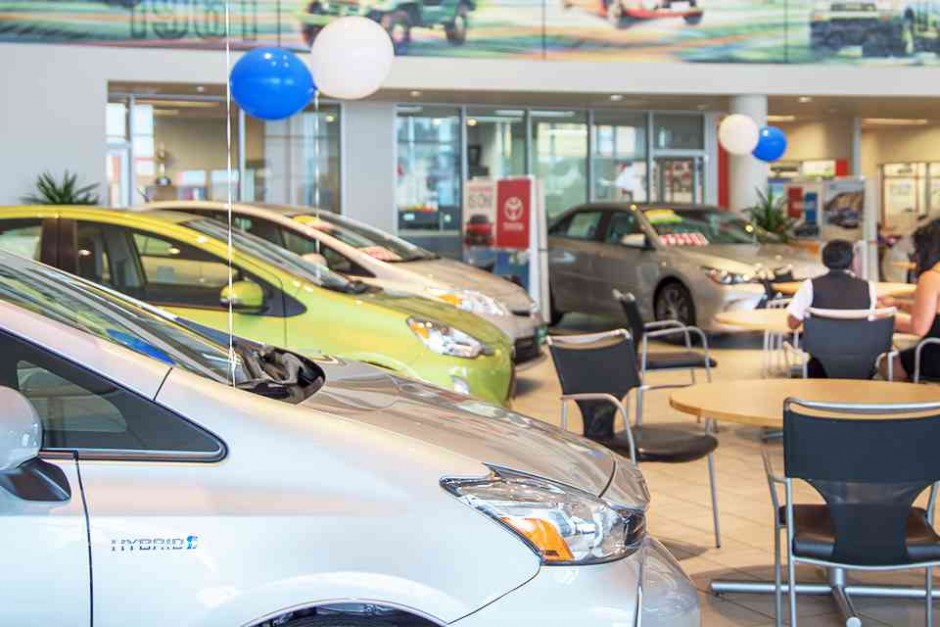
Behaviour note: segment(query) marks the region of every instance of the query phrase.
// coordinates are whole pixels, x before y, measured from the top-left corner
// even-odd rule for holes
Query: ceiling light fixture
[[[467,125],[471,127],[477,126],[478,122],[475,118],[468,118],[467,121]]]
[[[624,97],[622,94],[611,94],[609,97],[610,100],[614,102],[618,102],[623,101]]]
[[[802,96],[798,98],[798,102],[802,104],[806,104],[812,102],[812,98],[808,96]]]
[[[413,98],[417,98],[421,96],[422,92],[418,90],[412,90],[409,95]]]
[[[795,115],[767,115],[766,120],[770,122],[782,123],[793,122],[797,119]]]
[[[917,119],[891,118],[863,118],[862,123],[866,125],[875,126],[922,126],[928,124],[928,120],[923,118]]]

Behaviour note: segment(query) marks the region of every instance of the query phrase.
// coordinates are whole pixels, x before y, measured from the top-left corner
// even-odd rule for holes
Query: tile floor
[[[652,494],[650,529],[676,556],[700,592],[704,626],[753,626],[774,625],[773,595],[727,594],[718,597],[708,591],[711,579],[769,579],[773,578],[772,506],[760,456],[760,430],[736,425],[722,425],[719,430],[720,445],[716,455],[722,547],[715,549],[705,460],[686,464],[644,464],[642,468]],[[559,424],[558,386],[551,360],[547,358],[521,369],[514,409],[554,424]],[[743,379],[760,377],[760,335],[745,335],[716,338],[713,355],[720,365],[713,373],[715,379]],[[924,625],[924,603],[912,600],[853,599],[865,625]],[[800,627],[838,626],[844,624],[831,598],[800,596],[798,606]],[[668,408],[668,391],[652,392],[647,401],[646,420],[652,422],[694,424],[694,419]],[[849,573],[848,580],[895,584],[923,585],[923,570],[873,574]],[[593,331],[619,326],[617,321],[568,315],[559,329],[564,332],[580,330]],[[680,373],[654,373],[648,383],[687,382],[688,372]],[[824,581],[824,573],[812,567],[801,565],[797,575],[800,581]],[[816,498],[811,489],[797,491],[803,501]],[[572,411],[570,429],[580,429],[579,417]],[[934,618],[940,621],[940,601]]]

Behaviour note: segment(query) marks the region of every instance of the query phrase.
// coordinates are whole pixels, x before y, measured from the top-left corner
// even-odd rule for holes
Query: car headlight
[[[752,274],[737,273],[707,266],[703,266],[703,270],[708,278],[715,283],[722,285],[732,285],[750,283],[756,282],[756,277]]]
[[[531,547],[545,565],[593,564],[621,559],[633,553],[641,546],[645,531],[645,515],[643,511],[618,508],[603,499],[572,487],[522,473],[495,468],[489,476],[482,478],[445,478],[440,482],[443,487],[465,503],[487,515],[516,534]]]
[[[452,305],[462,310],[478,315],[507,316],[511,314],[506,307],[490,296],[478,292],[466,290],[449,290],[437,288],[427,288],[428,294],[435,299]]]
[[[483,353],[484,347],[481,342],[464,332],[449,326],[429,320],[417,318],[409,318],[407,324],[414,334],[431,350],[437,354],[472,359]]]

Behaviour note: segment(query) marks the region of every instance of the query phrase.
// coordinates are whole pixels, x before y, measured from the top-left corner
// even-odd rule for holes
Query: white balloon
[[[756,122],[748,116],[741,114],[733,114],[724,118],[719,127],[719,141],[722,147],[731,154],[740,155],[750,154],[757,147],[759,140],[759,128]]]
[[[366,17],[352,16],[337,19],[331,22],[318,33],[311,48],[311,70],[318,89],[326,95],[341,99],[359,99],[369,96],[379,89],[389,74],[394,56],[394,49],[389,35],[381,25]]]

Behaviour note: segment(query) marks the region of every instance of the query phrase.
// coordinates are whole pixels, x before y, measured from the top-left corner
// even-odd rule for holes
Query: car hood
[[[677,249],[685,256],[703,265],[731,272],[746,273],[752,272],[759,267],[775,271],[792,268],[795,279],[813,277],[825,272],[825,267],[807,251],[799,247],[782,244],[749,245],[744,244],[710,245],[702,247]]]
[[[616,465],[614,455],[607,449],[542,422],[505,409],[439,388],[401,378],[369,365],[335,359],[318,359],[317,363],[324,369],[327,384],[304,402],[307,407],[354,420],[439,447],[486,464],[514,469],[551,479],[599,495],[604,492],[610,481]]]
[[[412,261],[404,264],[407,269],[418,273],[429,279],[441,282],[460,289],[476,291],[493,297],[515,313],[529,312],[532,302],[527,292],[520,286],[505,279],[467,264],[448,259],[440,259]]]
[[[505,334],[497,327],[480,317],[457,308],[449,304],[422,297],[400,293],[393,293],[381,291],[377,291],[356,296],[362,301],[412,317],[432,320],[460,330],[491,346],[507,341]]]

